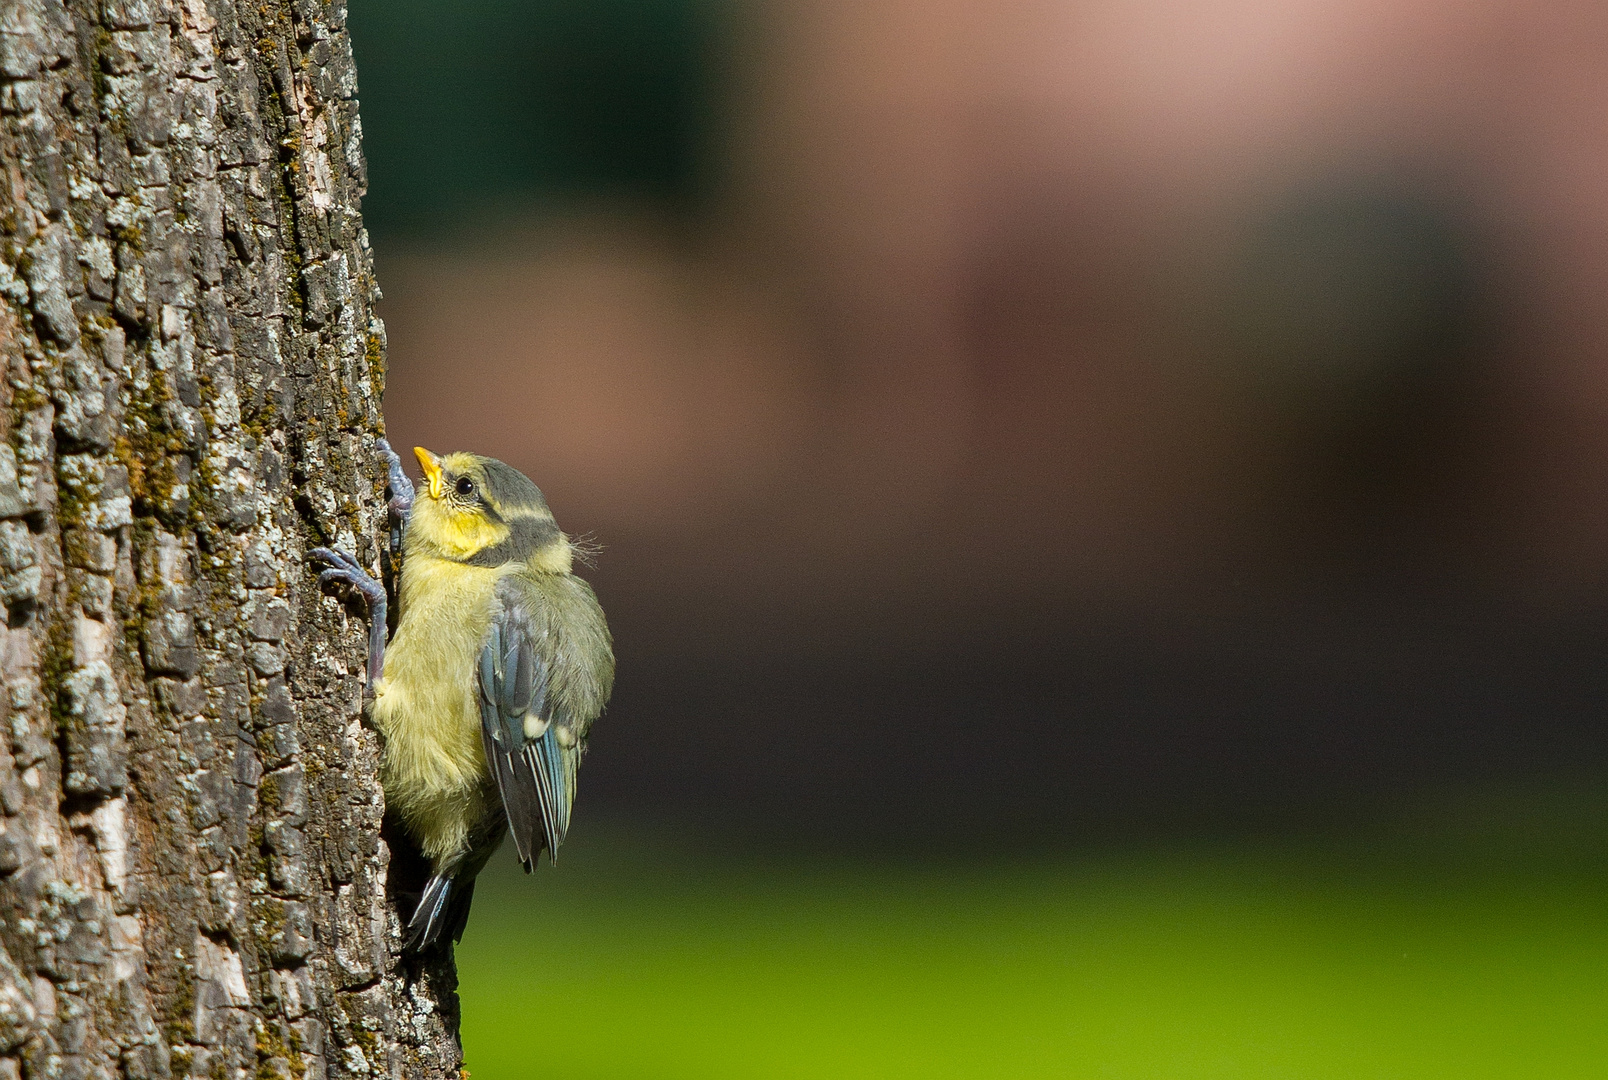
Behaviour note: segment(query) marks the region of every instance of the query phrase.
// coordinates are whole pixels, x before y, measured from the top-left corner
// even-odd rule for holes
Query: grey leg
[[[390,528],[390,549],[393,556],[400,551],[402,532],[413,504],[415,496],[414,488],[411,481],[403,470],[400,458],[384,438],[376,440],[376,448],[386,457],[388,472],[388,484],[393,495],[388,504]]]
[[[325,564],[329,568],[320,572],[319,579],[322,586],[338,583],[356,590],[367,600],[370,625],[369,653],[367,687],[372,687],[374,682],[382,676],[387,623],[387,602],[384,587],[367,573],[354,557],[344,552],[328,548],[315,548],[308,554],[313,562]]]

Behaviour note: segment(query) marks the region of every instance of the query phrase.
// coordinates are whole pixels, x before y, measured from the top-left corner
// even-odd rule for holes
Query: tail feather
[[[460,941],[466,925],[472,900],[474,885],[473,878],[463,884],[439,874],[430,879],[416,908],[407,925],[404,948],[413,952],[422,952],[433,946],[445,935],[455,942]]]

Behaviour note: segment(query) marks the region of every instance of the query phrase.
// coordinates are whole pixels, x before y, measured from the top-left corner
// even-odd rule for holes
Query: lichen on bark
[[[396,914],[387,898],[376,735],[362,723],[363,627],[359,614],[320,594],[303,564],[307,548],[332,541],[374,564],[383,532],[383,476],[372,451],[381,426],[384,334],[358,203],[364,184],[354,72],[343,4],[299,0],[0,0],[0,892],[0,1077],[457,1077],[460,1063],[451,964],[401,965]]]

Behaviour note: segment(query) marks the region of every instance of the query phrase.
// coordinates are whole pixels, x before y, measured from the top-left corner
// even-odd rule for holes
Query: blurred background
[[[592,579],[615,627],[621,672],[614,702],[593,737],[565,868],[532,881],[489,880],[460,952],[468,1067],[491,1076],[1134,1076],[1597,1076],[1608,1037],[1608,340],[1608,8],[1587,2],[1479,0],[499,0],[350,0],[370,182],[366,203],[390,338],[387,422],[394,441],[500,456],[536,479],[565,527],[602,544]],[[527,1043],[525,1018],[546,1009],[581,1018]]]

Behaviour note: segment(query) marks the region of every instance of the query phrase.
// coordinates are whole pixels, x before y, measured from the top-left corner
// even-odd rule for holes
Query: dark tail
[[[445,935],[455,943],[460,940],[468,919],[474,888],[474,879],[462,882],[436,874],[427,883],[420,901],[408,923],[404,949],[415,952],[423,952],[435,945]]]

